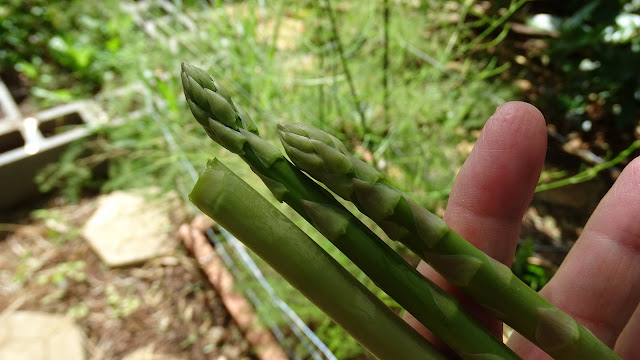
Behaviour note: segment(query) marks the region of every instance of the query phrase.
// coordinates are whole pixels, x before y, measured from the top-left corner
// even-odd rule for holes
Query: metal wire
[[[209,228],[205,233],[231,273],[238,279],[242,279],[247,273],[259,283],[261,288],[267,295],[266,301],[270,303],[275,309],[279,309],[282,318],[291,331],[296,336],[311,358],[318,360],[326,359],[335,360],[335,356],[330,350],[300,318],[290,306],[279,297],[241,243],[232,235],[224,229],[218,236]],[[123,2],[120,7],[129,13],[140,28],[151,38],[170,47],[177,41],[188,51],[197,54],[199,49],[182,37],[177,36],[178,30],[171,28],[171,16],[175,17],[179,23],[189,30],[196,22],[177,8],[172,2],[164,0],[151,0],[136,2]],[[157,124],[170,150],[177,154],[184,154],[175,140],[174,135],[157,110],[163,102],[162,98],[155,96],[147,86],[140,84],[134,84],[135,91],[140,92],[140,98],[145,99],[144,109]],[[266,319],[267,324],[278,340],[283,348],[288,349],[289,356],[294,359],[298,359],[294,352],[286,345],[289,341],[272,319]],[[187,173],[193,184],[197,180],[198,174],[193,165],[186,156],[180,155],[179,164]],[[147,21],[144,17],[153,6],[158,6],[169,15]],[[255,308],[263,307],[263,302],[253,289],[248,289],[244,292]],[[231,256],[221,241],[221,236],[231,247],[236,256]],[[256,100],[251,98],[246,91],[239,91],[253,103],[258,104]],[[236,257],[247,271],[241,271],[233,257]],[[265,11],[264,1],[259,1],[260,10]],[[194,214],[200,213],[195,207],[191,205]],[[181,190],[181,195],[186,199],[186,194]]]
[[[231,234],[224,229],[220,228],[222,235],[233,248],[242,264],[257,281],[266,292],[270,301],[275,307],[280,309],[287,321],[288,326],[305,347],[314,360],[322,360],[323,358],[316,350],[313,345],[330,360],[337,360],[328,348],[299,317],[276,293],[241,243]],[[210,242],[222,256],[225,262],[237,279],[241,273],[236,266],[213,231],[209,230],[206,234]],[[151,114],[153,118],[158,124],[169,147],[177,153],[181,153],[179,148],[169,128],[163,123],[155,109]],[[197,173],[193,165],[185,156],[180,156],[180,165],[190,174],[194,184],[197,179]],[[281,345],[285,345],[285,337],[273,322],[268,320],[269,326],[281,343]],[[253,291],[249,289],[246,295],[256,308],[260,309],[261,303]],[[199,214],[198,210],[193,207],[194,213]]]
[[[277,294],[240,242],[232,234],[221,228],[221,235],[231,246],[243,265],[266,292],[268,299],[275,308],[279,308],[289,328],[301,342],[311,357],[315,360],[321,360],[325,358],[331,360],[336,360],[335,356],[330,350],[300,318]],[[157,102],[162,101],[144,86],[139,89],[143,92],[141,96],[145,99],[145,106],[148,113],[157,124],[161,131],[171,151],[178,154],[183,154],[172,133],[157,110]],[[221,256],[225,264],[236,278],[241,279],[243,272],[238,268],[218,237],[212,230],[208,228],[206,235],[210,242]],[[188,173],[193,185],[198,178],[198,174],[193,165],[185,156],[179,156],[181,166]],[[282,346],[286,348],[286,338],[273,321],[267,320],[269,327],[280,342]],[[260,309],[262,302],[252,289],[245,290],[247,296],[256,309]],[[199,210],[190,204],[193,214],[199,214]],[[298,358],[290,349],[288,354],[293,358]],[[186,198],[186,194],[182,193],[182,197]]]
[[[299,329],[309,341],[310,340],[328,359],[337,360],[333,354],[328,348],[306,325],[289,306],[277,296],[275,291],[266,280],[260,270],[241,243],[234,236],[221,227],[221,233],[229,242],[242,260],[242,262],[258,281],[267,292],[274,300],[276,304],[281,310]],[[307,341],[301,335],[297,334],[301,341]]]
[[[211,228],[207,228],[205,232],[208,239],[225,263],[225,265],[231,272],[236,279],[240,279],[243,277],[241,272],[232,258],[228,253],[219,238]],[[278,327],[273,322],[274,321],[267,320],[269,327],[281,344],[281,346],[287,343],[286,337]],[[245,293],[255,308],[259,308],[262,304],[259,298],[252,289],[246,289]],[[299,359],[291,349],[287,349],[287,352],[290,357],[294,359]],[[192,205],[193,212],[198,213],[198,210]]]

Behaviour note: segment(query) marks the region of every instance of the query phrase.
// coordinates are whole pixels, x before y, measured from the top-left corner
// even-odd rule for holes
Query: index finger
[[[512,262],[523,215],[531,199],[543,165],[546,148],[546,126],[542,115],[534,106],[520,102],[511,102],[500,106],[486,124],[472,152],[459,173],[454,183],[444,219],[451,228],[481,250],[496,259],[508,265]],[[501,324],[480,307],[469,300],[425,263],[421,262],[417,270],[435,282],[445,290],[455,294],[474,316],[497,335],[501,334]],[[426,328],[407,317],[407,321],[426,337],[433,339]]]

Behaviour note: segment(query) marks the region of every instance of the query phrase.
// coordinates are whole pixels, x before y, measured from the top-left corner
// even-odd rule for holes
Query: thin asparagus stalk
[[[358,209],[377,223],[391,238],[404,244],[428,263],[449,281],[464,291],[477,302],[556,359],[620,359],[613,351],[601,342],[587,329],[545,299],[515,276],[508,267],[488,256],[450,229],[442,220],[419,205],[408,196],[386,183],[378,171],[349,153],[340,140],[325,132],[309,125],[297,123],[287,123],[278,125],[280,139],[287,153],[294,164],[325,185],[344,199],[352,201]]]
[[[519,359],[514,353],[464,311],[455,298],[427,280],[338,202],[333,196],[287,161],[278,149],[258,136],[258,132],[246,112],[239,108],[230,98],[227,92],[204,71],[183,62],[182,77],[184,91],[191,111],[210,137],[224,147],[240,156],[264,182],[279,201],[284,201],[314,226],[360,268],[377,285],[464,359],[485,359],[489,356],[498,359]]]
[[[251,187],[215,158],[201,174],[190,195],[190,200],[201,210],[233,234],[339,325],[352,335],[357,341],[379,359],[422,359],[445,360],[445,358],[339,264],[290,220]]]

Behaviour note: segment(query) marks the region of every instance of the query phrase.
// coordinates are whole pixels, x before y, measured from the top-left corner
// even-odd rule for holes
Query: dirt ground
[[[31,310],[73,316],[84,332],[88,359],[120,359],[140,348],[152,345],[156,354],[173,355],[180,359],[256,359],[249,345],[194,259],[181,247],[170,256],[155,259],[140,265],[117,269],[111,269],[104,265],[80,234],[80,229],[95,207],[93,200],[84,200],[78,205],[55,207],[31,215],[24,224],[16,225],[6,222],[0,225],[0,311]]]
[[[0,313],[18,310],[40,311],[73,316],[85,334],[84,346],[88,353],[87,359],[121,359],[141,348],[152,346],[156,354],[171,355],[178,359],[257,359],[258,355],[252,350],[245,334],[234,320],[192,254],[181,245],[169,256],[158,258],[137,266],[114,269],[105,266],[81,235],[80,229],[96,208],[95,198],[87,198],[77,205],[58,206],[54,198],[36,207],[45,209],[33,211],[26,208],[7,217],[0,214]],[[599,178],[591,181],[537,194],[523,221],[522,239],[534,239],[541,247],[530,262],[541,265],[553,272],[563,259],[574,240],[578,237],[587,218],[608,187],[607,181]],[[183,221],[176,219],[173,234],[178,238],[178,228]],[[593,194],[593,198],[585,198],[584,194]]]

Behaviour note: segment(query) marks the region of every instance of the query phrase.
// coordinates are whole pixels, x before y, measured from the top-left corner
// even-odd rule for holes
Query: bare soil
[[[154,259],[138,266],[116,269],[106,267],[82,237],[79,230],[94,209],[93,200],[84,200],[81,204],[52,208],[40,218],[29,217],[27,223],[19,225],[1,224],[0,236],[0,311],[30,310],[74,316],[84,332],[88,359],[120,359],[139,348],[152,345],[156,354],[173,355],[180,359],[256,359],[251,349],[214,290],[201,271],[196,261],[181,247],[170,256]]]

